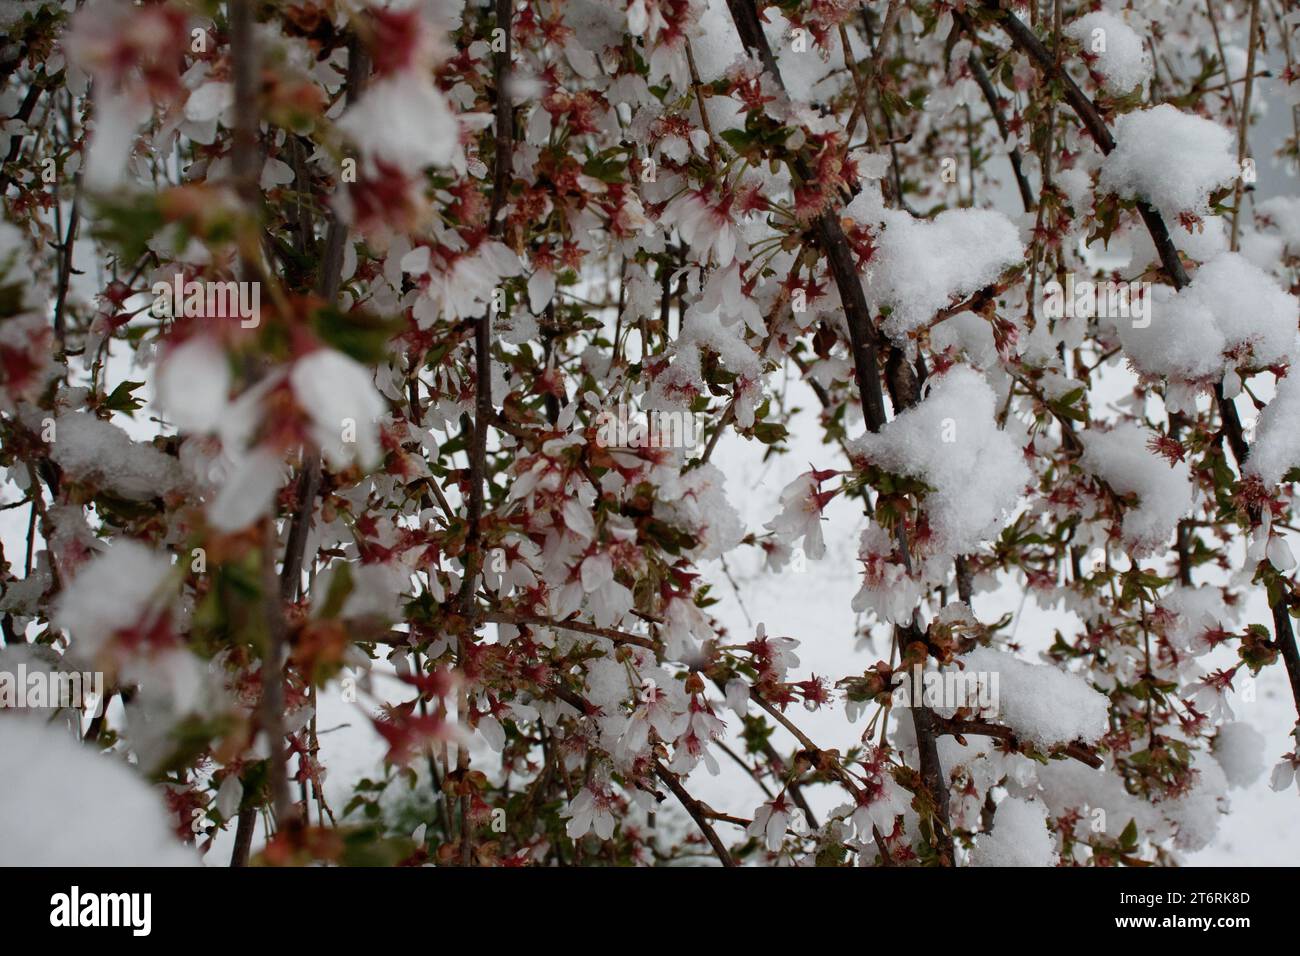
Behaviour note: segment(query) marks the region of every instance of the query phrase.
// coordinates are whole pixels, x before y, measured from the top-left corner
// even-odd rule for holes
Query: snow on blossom
[[[1300,199],[1275,193],[1297,78],[1274,63],[1297,14],[1262,15],[1257,36],[1226,6],[1213,44],[1205,6],[1092,1],[1065,11],[1062,68],[1089,90],[1118,145],[1107,156],[1091,113],[1051,102],[1052,73],[1004,8],[974,36],[951,9],[835,0],[754,8],[771,51],[753,53],[749,6],[715,0],[584,0],[471,9],[447,0],[234,5],[230,15],[178,0],[29,0],[5,6],[0,136],[9,140],[0,231],[0,671],[102,670],[113,704],[93,723],[66,707],[31,725],[1,692],[0,857],[63,864],[229,861],[237,817],[261,819],[250,850],[270,863],[343,864],[415,841],[403,864],[559,865],[836,864],[1181,864],[1212,841],[1233,787],[1246,799],[1214,859],[1278,860],[1276,807],[1290,806],[1299,769],[1288,697],[1267,691],[1235,722],[1274,647],[1265,604],[1296,571],[1291,475],[1300,471],[1296,274]],[[156,314],[150,282],[181,276],[258,278],[277,303],[256,331]],[[1150,289],[1140,309],[1083,308],[1056,321],[1035,299],[1051,276]],[[879,706],[920,653],[937,727]],[[835,276],[847,256],[865,298],[880,363],[865,363]],[[937,760],[950,800],[916,799],[918,755]],[[437,779],[469,787],[467,819],[437,812]],[[876,372],[893,420],[858,438]],[[283,643],[283,680],[263,686],[265,620]],[[1250,455],[1226,438],[1214,388],[1240,412]],[[794,721],[759,749],[760,703]],[[1140,602],[1131,594],[1138,563],[1169,581]],[[281,771],[309,826],[275,813]],[[1249,117],[1238,117],[1252,46],[1259,55]],[[484,455],[471,437],[484,394],[492,399]],[[897,385],[901,361],[921,379],[915,400]],[[1174,289],[1166,232],[1190,279]],[[1260,175],[1236,158],[1242,128]],[[351,838],[327,839],[332,805]],[[819,806],[811,833],[797,785]],[[1025,22],[1050,48],[1051,24]]]
[[[673,756],[668,765],[669,769],[678,773],[688,773],[702,761],[711,775],[718,776],[720,767],[709,746],[714,740],[722,737],[726,730],[726,723],[714,714],[713,709],[702,696],[692,695],[681,732],[673,742]]]
[[[74,650],[88,660],[96,660],[110,640],[124,631],[135,629],[147,631],[165,616],[173,598],[169,581],[173,565],[166,555],[142,543],[129,539],[119,539],[88,562],[65,588],[60,596],[55,619],[58,626],[72,633]]]
[[[665,359],[660,360],[661,368],[655,372],[651,387],[642,405],[645,410],[686,411],[695,397],[707,392],[702,371],[706,353],[716,354],[724,367],[738,376],[736,410],[736,421],[743,427],[751,427],[759,389],[753,385],[762,379],[762,366],[753,348],[743,339],[747,326],[725,317],[720,309],[710,309],[701,301],[688,308],[682,331],[674,342]],[[745,390],[744,383],[750,383],[751,387]]]
[[[1204,676],[1201,680],[1193,682],[1187,687],[1185,692],[1195,708],[1208,716],[1213,723],[1233,720],[1236,716],[1229,701],[1229,693],[1233,690],[1232,681],[1235,674],[1234,670],[1220,670]]]
[[[1270,489],[1278,484],[1289,471],[1300,466],[1300,428],[1295,427],[1300,418],[1300,374],[1292,373],[1280,379],[1273,398],[1260,414],[1256,424],[1255,437],[1245,468],[1246,473],[1256,476]]]
[[[578,579],[565,590],[578,593],[580,599],[584,597],[588,609],[597,625],[606,627],[617,626],[633,606],[633,595],[625,585],[616,579],[613,558],[609,552],[598,550],[587,556],[581,563]]]
[[[234,83],[215,80],[208,80],[192,90],[185,103],[184,114],[189,122],[204,124],[215,121],[220,118],[230,109],[234,102]]]
[[[660,632],[663,638],[667,657],[672,660],[690,660],[697,657],[703,644],[715,636],[714,632],[704,611],[695,604],[690,595],[673,596],[668,602],[664,614],[664,623]]]
[[[861,788],[856,804],[849,817],[860,840],[867,841],[873,839],[873,827],[884,833],[893,832],[896,817],[907,812],[911,804],[911,795],[895,781],[884,752],[879,748],[868,746],[862,765]]]
[[[842,214],[875,230],[876,251],[866,266],[863,283],[868,305],[878,311],[887,310],[880,327],[899,344],[905,344],[909,333],[929,323],[938,311],[996,281],[1007,269],[1024,261],[1024,248],[1015,225],[1003,214],[994,210],[954,209],[941,212],[931,220],[917,219],[905,211],[881,207],[878,185],[867,186]]]
[[[1165,815],[1176,827],[1175,847],[1185,850],[1199,850],[1209,845],[1219,827],[1222,816],[1229,808],[1226,794],[1229,784],[1224,771],[1216,760],[1202,750],[1192,754],[1193,783],[1190,789],[1176,798],[1162,803],[1161,808]]]
[[[57,0],[12,0],[0,9],[0,30],[9,31],[19,24],[24,18],[39,11],[43,8],[59,6]]]
[[[156,642],[144,652],[123,654],[117,676],[122,684],[136,688],[134,696],[124,704],[124,714],[131,737],[131,748],[141,771],[154,773],[176,757],[178,732],[183,733],[182,722],[201,722],[226,714],[231,703],[219,681],[213,679],[207,663],[180,643]],[[154,635],[140,634],[147,640]]]
[[[112,492],[129,500],[146,500],[183,488],[183,479],[178,461],[150,444],[133,441],[123,429],[88,412],[69,412],[57,416],[49,456],[72,478]]]
[[[1209,213],[1209,199],[1213,192],[1231,183],[1239,173],[1232,134],[1214,121],[1182,111],[1165,102],[1152,108],[1121,114],[1114,123],[1115,149],[1103,160],[1098,188],[1101,192],[1115,194],[1124,199],[1143,199],[1170,220],[1176,220],[1183,211],[1203,216]]]
[[[1257,202],[1254,209],[1257,220],[1261,222],[1263,229],[1271,239],[1274,235],[1281,246],[1280,252],[1284,252],[1290,255],[1300,255],[1300,196],[1280,195]]]
[[[1058,818],[1074,810],[1088,816],[1096,811],[1103,811],[1095,818],[1101,834],[1113,839],[1119,837],[1131,821],[1135,824],[1140,837],[1158,842],[1173,836],[1174,828],[1157,807],[1129,792],[1120,777],[1103,769],[1093,769],[1074,760],[1052,761],[1036,770],[1038,794],[1053,816]]]
[[[198,866],[198,857],[175,839],[161,793],[142,780],[124,761],[110,754],[100,754],[56,725],[25,717],[8,717],[0,721],[0,798],[0,856],[7,866],[74,867]]]
[[[718,312],[724,325],[731,325],[737,321],[743,321],[748,330],[761,335],[766,331],[762,311],[756,298],[745,291],[743,273],[738,263],[733,263],[729,268],[713,270],[706,281],[699,304],[702,310]]]
[[[379,456],[378,420],[385,410],[385,404],[375,388],[372,372],[350,357],[331,349],[318,349],[297,360],[289,376],[297,400],[311,418],[313,438],[332,467],[341,468],[354,460],[366,468],[377,464]]]
[[[940,554],[955,555],[970,551],[999,530],[1016,505],[1030,476],[1021,451],[1009,435],[996,426],[996,397],[982,375],[967,367],[958,366],[929,380],[929,391],[918,405],[901,413],[877,433],[865,433],[851,443],[849,453],[887,472],[920,479],[933,490],[925,495],[923,507],[932,531],[931,549]]]
[[[743,679],[733,678],[725,683],[724,693],[727,704],[737,715],[743,718],[747,711],[750,694],[748,685]]]
[[[743,523],[726,495],[725,475],[716,465],[706,463],[682,475],[660,497],[669,499],[656,504],[656,514],[666,521],[689,531],[697,542],[694,550],[700,561],[721,557],[738,545],[744,534]]]
[[[730,18],[730,12],[724,3],[706,2],[699,4],[698,22],[692,24],[689,30],[693,52],[701,78],[705,82],[713,82],[719,79],[737,62],[745,59],[746,52]]]
[[[1119,16],[1103,9],[1087,13],[1068,24],[1062,32],[1080,44],[1083,56],[1089,67],[1103,78],[1105,89],[1114,95],[1124,95],[1149,82],[1153,74],[1153,63],[1142,36]]]
[[[372,619],[384,622],[399,620],[401,616],[401,605],[411,587],[410,570],[395,561],[364,563],[350,567],[353,587],[339,613],[340,617],[346,620]]]
[[[1126,353],[1137,367],[1148,374],[1192,381],[1216,380],[1238,365],[1265,366],[1287,361],[1295,349],[1296,321],[1300,300],[1281,289],[1276,281],[1241,255],[1225,252],[1200,267],[1189,285],[1176,293],[1163,286],[1156,287],[1147,324],[1118,320],[1115,327]]]
[[[1204,584],[1198,587],[1177,587],[1162,596],[1158,608],[1162,616],[1168,618],[1163,627],[1164,634],[1174,647],[1195,657],[1206,653],[1214,647],[1213,637],[1224,635],[1235,623],[1240,614],[1224,600],[1222,589]]]
[[[152,111],[150,105],[129,97],[111,93],[102,97],[98,106],[85,166],[84,184],[87,190],[107,194],[123,186],[127,178],[128,166],[140,128],[147,122]]]
[[[602,657],[591,662],[587,668],[585,676],[586,700],[606,714],[618,713],[622,708],[622,704],[634,696],[638,688],[633,686],[627,667],[616,661]]]
[[[982,316],[972,311],[964,311],[951,316],[934,327],[930,334],[932,348],[939,353],[951,348],[956,355],[964,354],[967,362],[973,367],[983,370],[996,369],[998,360],[997,346],[992,325]]]
[[[773,683],[785,682],[788,670],[798,667],[800,661],[794,650],[801,644],[797,639],[781,636],[768,636],[765,623],[761,622],[756,627],[754,639],[747,643],[746,648],[751,654],[761,680]]]
[[[1230,250],[1230,223],[1225,217],[1216,215],[1194,220],[1175,220],[1167,223],[1171,240],[1184,258],[1205,263]],[[1117,233],[1125,238],[1132,251],[1131,267],[1142,264],[1158,264],[1160,255],[1144,223],[1138,219],[1128,221]],[[1257,233],[1247,233],[1242,248],[1242,254],[1262,268],[1272,268],[1255,260],[1256,247],[1251,245]],[[1085,174],[1088,203],[1091,204],[1091,181]]]
[[[651,730],[663,741],[670,742],[680,736],[690,726],[690,717],[686,711],[685,695],[677,681],[644,677],[636,693],[634,705],[615,749],[615,756],[630,762],[635,757],[647,753],[651,742]]]
[[[184,13],[164,3],[141,8],[123,0],[100,0],[80,6],[62,43],[70,64],[92,76],[97,84],[95,117],[82,180],[86,189],[107,194],[123,184],[139,130],[151,116],[155,101],[169,102],[180,90],[177,52],[188,45]]]
[[[18,293],[18,301],[14,304],[22,308],[35,308],[39,304],[30,285],[35,279],[31,263],[28,259],[24,233],[20,228],[4,219],[0,224],[0,276],[6,280],[6,284],[15,286]]]
[[[1169,462],[1148,449],[1151,432],[1134,423],[1119,423],[1110,431],[1088,430],[1080,436],[1085,448],[1080,465],[1102,480],[1120,495],[1137,495],[1137,505],[1124,508],[1122,535],[1125,546],[1135,555],[1146,554],[1168,541],[1180,519],[1190,511],[1193,502],[1190,469],[1185,462]]]
[[[1018,736],[1043,748],[1074,741],[1095,742],[1108,730],[1109,698],[1091,687],[1082,676],[1064,671],[1051,664],[1022,661],[1008,652],[980,646],[959,658],[967,672],[998,677],[996,709],[999,721],[1012,728]]]
[[[1284,574],[1292,570],[1296,565],[1296,560],[1284,537],[1278,533],[1269,536],[1266,547],[1266,557],[1275,570]]]
[[[1243,788],[1252,784],[1263,775],[1265,767],[1264,754],[1266,741],[1263,735],[1249,724],[1242,722],[1229,722],[1220,726],[1214,739],[1213,754],[1222,769],[1228,784],[1233,787]]]
[[[977,835],[970,854],[970,864],[979,867],[1050,867],[1056,864],[1058,857],[1055,837],[1047,828],[1047,809],[1039,800],[1009,796],[998,804],[994,814],[992,831]]]
[[[0,408],[12,414],[21,402],[30,402],[38,396],[58,373],[58,366],[53,360],[53,337],[50,325],[45,316],[36,311],[10,317],[0,324],[0,362],[6,370],[0,385]]]

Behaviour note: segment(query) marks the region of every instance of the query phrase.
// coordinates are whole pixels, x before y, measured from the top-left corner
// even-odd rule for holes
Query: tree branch
[[[1010,728],[987,721],[979,720],[964,720],[945,718],[935,715],[935,725],[939,733],[959,738],[967,734],[990,737],[1004,741],[1013,749],[1020,751],[1024,746],[1015,732]],[[1103,767],[1103,761],[1094,747],[1080,741],[1075,741],[1055,746],[1050,752],[1065,755],[1096,769]]]
[[[660,643],[653,638],[587,623],[576,619],[560,620],[554,618],[503,610],[489,610],[483,612],[480,619],[485,623],[507,624],[519,626],[528,626],[556,628],[602,637],[616,644],[635,645],[654,651],[662,650]]]
[[[735,867],[737,864],[709,821],[710,816],[716,815],[688,793],[674,774],[657,759],[654,763],[656,776],[668,787],[697,825],[721,862],[724,867]]]

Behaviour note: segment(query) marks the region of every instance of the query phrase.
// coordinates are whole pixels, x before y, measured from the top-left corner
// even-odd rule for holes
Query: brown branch
[[[616,644],[635,645],[654,651],[662,649],[659,642],[650,637],[598,626],[574,619],[564,620],[503,610],[490,610],[482,613],[480,619],[485,623],[508,624],[519,626],[528,626],[556,628],[602,637]]]
[[[1275,640],[1281,653],[1298,713],[1300,713],[1300,651],[1297,647],[1287,600],[1279,599],[1271,604]]]
[[[262,609],[267,641],[261,649],[261,692],[257,719],[269,745],[268,782],[276,824],[282,826],[290,823],[291,798],[289,794],[284,722],[283,669],[287,628],[280,596],[284,583],[277,583],[273,550],[276,538],[275,521],[269,517],[262,524]],[[234,185],[248,220],[255,222],[261,211],[259,176],[263,160],[259,139],[259,95],[260,57],[255,32],[255,11],[251,0],[231,0],[228,4],[235,118],[231,146],[231,162]],[[240,273],[244,280],[260,271],[255,258],[255,243],[249,243],[245,233],[239,239]],[[236,853],[231,865],[244,865],[251,836],[248,830],[256,818],[241,815],[236,836]]]
[[[811,231],[814,240],[825,254],[843,306],[850,336],[856,378],[868,427],[874,433],[886,422],[882,389],[878,373],[878,333],[872,321],[850,248],[837,215],[827,212],[814,219]],[[785,86],[770,47],[763,32],[753,0],[727,0],[738,33],[747,50],[757,54],[774,81],[784,92]],[[811,177],[805,163],[797,156],[794,162],[796,177],[806,181]]]
[[[859,115],[866,121],[869,146],[877,148],[877,136],[871,124],[871,114],[869,104],[870,91],[875,84],[901,9],[898,0],[890,0],[882,24],[879,38],[867,63],[866,76],[860,80],[857,74],[857,65],[853,58],[847,31],[844,25],[840,25],[840,34],[844,58],[856,88],[856,103],[846,126],[846,140],[851,140]],[[863,14],[869,44],[871,39],[867,14],[864,7]]]
[[[312,449],[304,453],[300,476],[296,508],[290,524],[281,573],[281,595],[284,600],[295,600],[300,585],[306,540],[321,479],[321,461],[319,451]],[[342,267],[349,226],[331,209],[316,285],[317,294],[330,306],[337,300],[341,284]],[[355,101],[364,90],[370,69],[369,57],[359,38],[354,35],[348,42],[349,66],[346,80],[349,102]]]
[[[262,161],[258,140],[259,113],[258,92],[260,64],[255,33],[255,15],[252,0],[228,0],[234,105],[234,124],[232,129],[231,166],[236,188],[250,213],[260,205],[259,179]]]
[[[260,719],[272,747],[271,786],[277,821],[288,821],[289,797],[283,725],[283,663],[286,627],[282,602],[295,600],[299,595],[305,546],[321,478],[320,453],[313,448],[304,452],[294,513],[291,518],[278,583],[275,579],[273,559],[268,556],[264,586],[269,645],[263,653]],[[231,0],[231,44],[234,57],[235,98],[237,103],[232,162],[241,196],[254,208],[261,202],[258,187],[261,160],[258,145],[257,65],[252,7],[248,0]],[[317,282],[317,292],[331,305],[338,297],[347,226],[331,211]],[[247,807],[238,816],[232,866],[246,866],[257,815],[256,807]],[[359,97],[369,70],[368,56],[355,36],[349,41],[348,97]],[[270,548],[274,530],[271,524],[266,530],[266,548]]]
[[[737,864],[709,821],[709,817],[719,817],[715,813],[690,795],[682,785],[676,775],[667,769],[660,761],[656,760],[654,764],[656,776],[668,787],[697,825],[721,862],[724,867],[735,867]]]
[[[26,125],[39,99],[47,84],[38,81],[33,81],[17,111],[9,119]],[[6,166],[17,158],[21,151],[22,142],[26,134],[22,133],[16,133],[10,136],[10,145],[3,162],[0,166]],[[4,193],[13,179],[0,168],[0,196]],[[62,77],[62,70],[51,80]]]
[[[827,770],[844,785],[856,799],[863,793],[862,789],[852,775],[843,767],[838,754],[821,749],[811,739],[772,704],[763,698],[756,688],[751,688],[751,698],[778,723],[790,733],[813,759],[818,768]]]
[[[1230,249],[1235,252],[1239,247],[1239,225],[1244,186],[1242,168],[1246,158],[1250,120],[1250,106],[1254,79],[1259,27],[1259,0],[1251,0],[1248,47],[1245,82],[1240,113],[1238,117],[1238,172],[1234,185],[1234,205],[1231,226]],[[1230,87],[1231,79],[1226,62],[1223,65],[1225,77]]]
[[[83,183],[80,169],[75,177],[74,193],[66,233],[63,238],[58,266],[57,291],[53,323],[55,336],[61,352],[65,348],[66,328],[66,300],[70,288],[73,265],[74,249],[80,225],[80,212]]]
[[[1217,18],[1213,4],[1213,0],[1205,0],[1207,18],[1209,20],[1225,81],[1231,114],[1240,127],[1241,119],[1232,85],[1232,80],[1224,52]]]
[[[269,518],[264,521],[262,599],[267,635],[266,644],[262,651],[259,721],[269,747],[268,778],[276,826],[288,826],[291,822],[291,800],[288,781],[288,751],[285,745],[284,661],[287,635],[287,624],[276,584],[274,557],[274,520]]]
[[[800,786],[792,773],[790,780],[786,782],[786,787],[795,803],[804,813],[810,826],[814,829],[818,828],[817,819]],[[763,739],[760,748],[770,765],[779,773],[784,773],[784,762],[769,740]],[[720,748],[748,770],[748,765],[718,741]],[[725,683],[715,676],[712,681],[725,696]],[[767,789],[756,775],[754,778],[767,793]]]
[[[250,806],[241,809],[238,813],[234,844],[230,866],[235,867],[243,867],[247,865],[251,848],[252,838],[257,816],[257,807]]]
[[[705,449],[698,462],[701,465],[708,462],[722,435],[735,416],[735,399],[733,398],[728,404],[707,444]]]
[[[968,58],[968,64],[989,108],[1004,145],[1009,135],[1009,128],[990,77],[977,52],[973,49]],[[1036,207],[1028,179],[1024,172],[1022,156],[1018,147],[1012,147],[1009,152],[1009,159],[1025,212],[1033,212]],[[970,21],[963,17],[964,25]]]
[[[685,51],[694,94],[701,119],[702,128],[706,134],[708,141],[708,162],[714,175],[718,176],[717,148],[710,120],[705,105],[701,82],[689,37],[685,41]]]
[[[736,867],[736,862],[709,822],[710,817],[717,816],[715,812],[691,796],[682,785],[676,775],[656,759],[654,763],[656,776],[671,790],[683,807],[696,823],[723,865],[727,867]],[[582,696],[557,684],[551,684],[546,689],[584,715],[599,713],[598,709]]]
[[[482,519],[485,503],[485,485],[489,480],[487,469],[487,433],[495,417],[491,386],[491,333],[492,311],[490,307],[476,322],[474,332],[475,369],[475,414],[469,456],[470,460],[468,526],[465,548],[465,574],[460,593],[461,610],[468,626],[461,639],[473,642],[478,610],[475,589],[482,566]],[[496,28],[503,32],[504,42],[493,54],[493,88],[495,100],[494,132],[496,143],[493,184],[488,223],[489,234],[495,238],[501,233],[500,214],[504,206],[510,182],[514,135],[513,112],[508,86],[512,51],[513,0],[495,0]],[[461,833],[460,862],[462,866],[471,866],[474,856],[474,832],[470,818],[471,800],[467,793],[461,799]],[[469,767],[468,749],[461,745],[457,755],[457,770],[462,773]]]
[[[979,720],[945,718],[935,715],[934,720],[939,733],[960,739],[967,734],[989,737],[1004,741],[1013,749],[1021,752],[1025,746],[1014,731],[1010,728],[987,721]],[[1103,762],[1095,748],[1081,741],[1075,741],[1054,746],[1049,752],[1055,754],[1059,753],[1084,763],[1095,769],[1102,768]]]
[[[475,362],[475,416],[469,453],[470,460],[468,529],[466,539],[466,567],[460,595],[462,613],[469,622],[472,634],[477,608],[473,598],[477,578],[482,565],[481,542],[481,524],[485,498],[487,430],[496,418],[491,395],[491,308],[475,323],[474,336]],[[509,184],[513,149],[513,114],[507,86],[511,55],[512,0],[495,0],[496,27],[504,32],[504,44],[493,55],[496,148],[494,163],[494,176],[488,224],[489,232],[494,238],[501,233],[500,213],[504,205]]]
[[[919,770],[922,782],[934,803],[935,828],[934,839],[942,864],[950,866],[955,865],[955,851],[952,836],[948,782],[938,752],[938,715],[927,706],[915,706],[910,709],[917,741]],[[915,622],[905,627],[895,626],[895,639],[901,649],[925,638]]]

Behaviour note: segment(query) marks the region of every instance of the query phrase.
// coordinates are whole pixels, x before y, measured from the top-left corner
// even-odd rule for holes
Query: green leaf
[[[376,364],[386,357],[388,343],[406,327],[403,319],[377,316],[356,308],[346,313],[333,306],[328,306],[316,311],[316,332],[326,343],[363,364]]]
[[[102,407],[115,411],[131,414],[142,407],[143,401],[132,394],[135,390],[144,386],[145,382],[122,381],[107,397],[102,403]]]
[[[762,444],[771,445],[787,439],[788,431],[785,425],[777,422],[759,422],[753,427],[754,435]]]
[[[94,233],[95,237],[117,248],[122,262],[135,263],[147,251],[148,243],[163,227],[165,222],[157,196],[142,195],[125,200],[103,199],[96,203],[96,212]]]
[[[1137,848],[1138,838],[1138,832],[1135,818],[1130,820],[1120,837],[1121,845],[1126,849],[1131,850]]]
[[[329,578],[329,585],[319,615],[320,619],[329,620],[337,618],[341,613],[348,596],[352,593],[354,586],[350,565],[345,561],[336,563]]]

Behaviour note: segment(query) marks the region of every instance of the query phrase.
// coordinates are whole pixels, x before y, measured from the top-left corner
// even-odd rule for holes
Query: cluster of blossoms
[[[1042,4],[813,0],[766,7],[754,0],[306,0],[294,4],[27,0],[0,12],[0,117],[8,146],[0,172],[1,671],[93,669],[106,675],[107,701],[51,724],[0,704],[0,773],[32,814],[0,816],[0,843],[39,862],[123,861],[123,847],[62,836],[65,791],[103,784],[80,826],[137,832],[130,859],[467,865],[652,864],[709,856],[726,865],[1098,865],[1168,863],[1212,843],[1232,787],[1297,782],[1300,724],[1256,729],[1232,712],[1243,685],[1282,672],[1300,708],[1296,565],[1288,544],[1299,465],[1300,200],[1253,197],[1265,163],[1265,102],[1300,112],[1300,18],[1265,0],[1200,6],[1121,11],[1092,4],[1059,28]],[[747,560],[792,602],[809,600],[795,577],[830,565],[825,529],[842,522],[858,542],[854,633],[779,634],[728,615],[713,591]],[[1085,309],[1046,314],[1043,287],[1066,276],[1152,284],[1149,323]],[[728,449],[761,446],[765,459],[818,455],[751,527]],[[600,437],[602,417],[621,409],[706,422],[704,441],[614,447]],[[997,679],[997,707],[895,697],[908,673]],[[989,610],[1008,589],[1068,623],[1032,650]],[[325,729],[356,715],[379,770],[344,780]],[[799,725],[810,714],[843,716],[852,746],[820,744]],[[842,644],[839,674],[801,672],[798,647]],[[702,776],[732,773],[725,808],[694,797]],[[1268,152],[1300,158],[1300,129],[1291,116]]]

